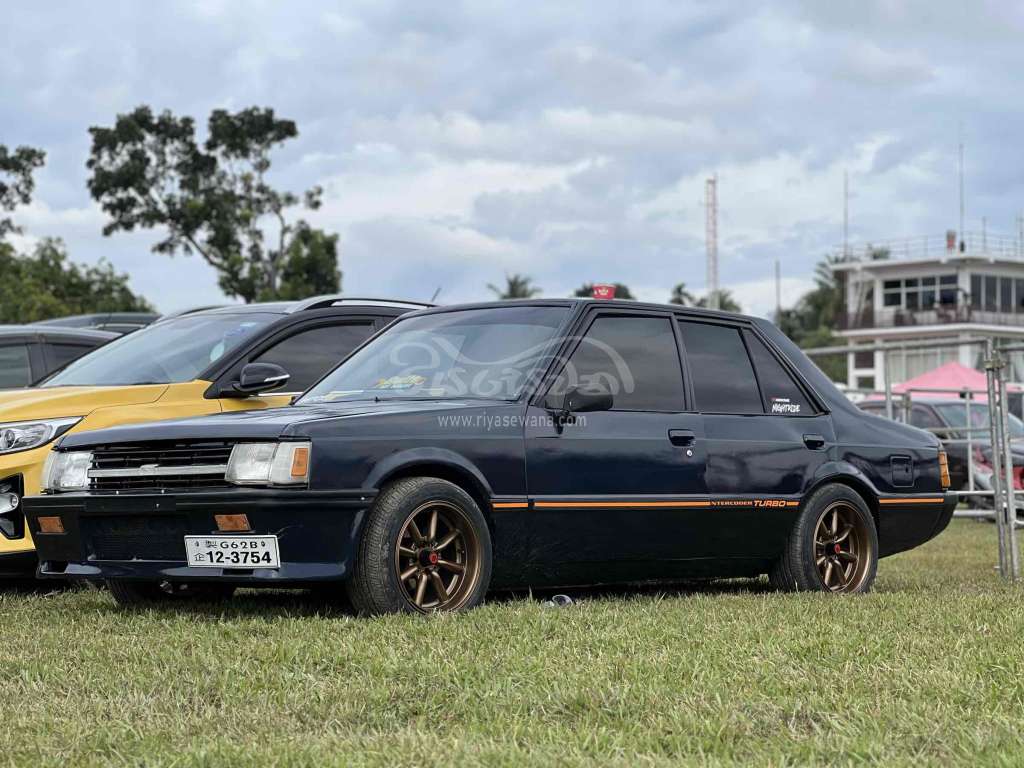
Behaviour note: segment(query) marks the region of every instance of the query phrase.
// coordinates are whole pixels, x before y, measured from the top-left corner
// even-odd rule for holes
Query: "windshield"
[[[404,319],[357,352],[301,398],[300,403],[314,403],[359,400],[463,398],[513,400],[520,396],[532,371],[536,370],[568,312],[568,308],[527,306],[454,311]]]
[[[205,314],[189,315],[158,323],[116,340],[77,360],[43,383],[42,387],[77,386],[113,386],[181,383],[191,381],[214,362],[278,318],[276,314],[247,312],[236,314]]]
[[[966,404],[943,404],[935,406],[949,426],[953,428],[961,428],[967,425]],[[989,430],[989,410],[986,404],[972,403],[970,407],[971,426],[976,429],[981,428]],[[1024,423],[1019,418],[1012,414],[1008,414],[1009,428],[1012,440],[1024,438]],[[975,431],[971,434],[976,437],[982,433]]]

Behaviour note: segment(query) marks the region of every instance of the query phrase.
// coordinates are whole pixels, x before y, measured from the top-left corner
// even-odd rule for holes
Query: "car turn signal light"
[[[290,477],[304,479],[308,476],[309,462],[309,447],[298,447],[293,450]]]
[[[59,516],[44,516],[38,518],[39,529],[41,533],[48,534],[64,534],[65,530],[63,525],[62,520]]]
[[[943,450],[939,450],[938,455],[938,459],[940,474],[940,481],[943,489],[949,489],[951,484],[947,453]]]
[[[215,520],[220,531],[226,532],[248,531],[252,529],[246,514],[222,514],[220,515],[215,515]]]

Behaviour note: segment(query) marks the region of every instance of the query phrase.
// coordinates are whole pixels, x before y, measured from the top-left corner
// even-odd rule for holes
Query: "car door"
[[[666,562],[688,557],[693,550],[690,526],[692,503],[704,495],[704,461],[700,416],[687,411],[677,337],[670,313],[597,310],[585,321],[578,342],[562,352],[568,359],[544,394],[527,411],[525,434],[528,490],[532,504],[531,561],[537,565],[534,580],[591,583],[664,575]],[[612,410],[576,414],[571,423],[561,425],[555,416],[565,391],[578,384],[612,393]]]
[[[705,479],[714,524],[706,527],[703,539],[707,556],[756,557],[777,555],[784,543],[797,514],[800,499],[836,443],[831,420],[781,356],[747,324],[685,318],[680,321],[687,371],[692,383],[695,407],[700,412],[707,460]]]

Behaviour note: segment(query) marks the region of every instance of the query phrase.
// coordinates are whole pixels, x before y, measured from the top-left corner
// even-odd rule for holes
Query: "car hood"
[[[500,401],[455,400],[409,401],[394,400],[381,402],[363,401],[339,404],[294,405],[271,409],[235,412],[115,427],[96,431],[70,434],[59,443],[61,449],[72,449],[117,443],[165,440],[274,440],[284,437],[302,437],[304,426],[323,421],[381,417],[412,413],[436,412],[485,407],[489,405],[506,404]]]
[[[32,388],[0,391],[0,423],[18,421],[85,416],[98,408],[144,404],[157,400],[167,390],[167,385],[140,385],[115,387],[68,387]]]

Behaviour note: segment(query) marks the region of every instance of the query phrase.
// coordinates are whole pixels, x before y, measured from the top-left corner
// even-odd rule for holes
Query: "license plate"
[[[185,541],[188,565],[194,567],[251,569],[252,568],[280,568],[280,562],[277,536],[186,536]]]

